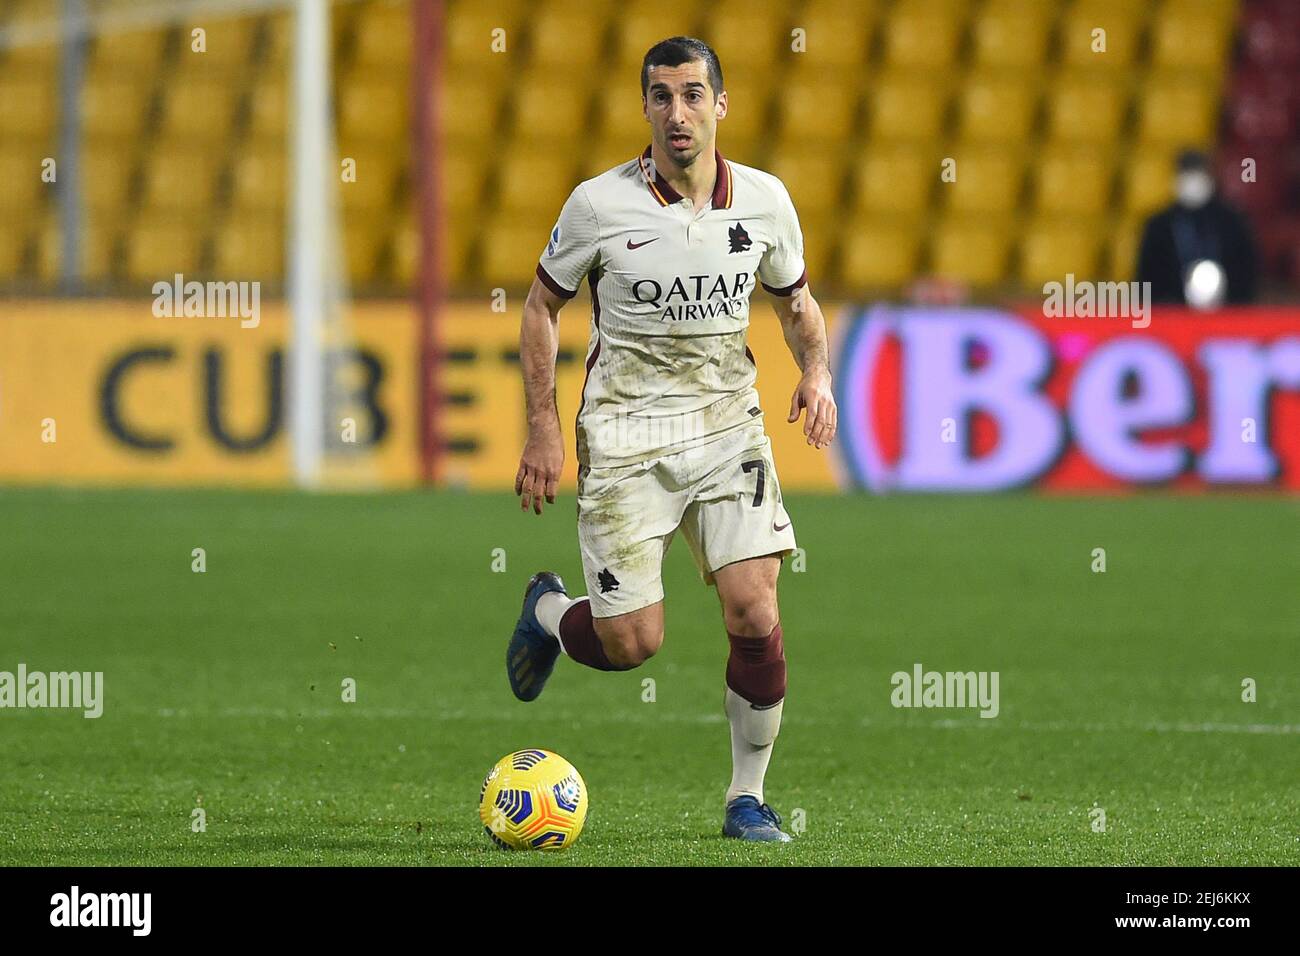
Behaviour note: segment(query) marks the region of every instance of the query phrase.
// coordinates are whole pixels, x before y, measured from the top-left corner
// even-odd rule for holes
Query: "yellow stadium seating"
[[[81,279],[90,283],[96,283],[109,279],[112,268],[113,251],[120,234],[117,214],[105,215],[90,208],[78,235],[80,244],[78,273]],[[53,283],[61,278],[63,262],[62,234],[56,213],[52,211],[48,214],[40,235],[37,249],[36,276],[40,282]]]
[[[959,134],[964,141],[1017,143],[1028,139],[1032,133],[1039,97],[1036,85],[1019,75],[1002,72],[996,75],[980,74],[972,76],[964,85],[958,101]]]
[[[885,61],[889,66],[922,69],[946,69],[954,63],[963,26],[960,15],[965,7],[958,5],[944,6],[917,0],[901,0],[892,10],[884,24]]]
[[[349,178],[341,178],[339,192],[343,207],[349,213],[369,213],[371,217],[382,217],[392,205],[397,171],[397,165],[390,151],[357,144],[339,153],[343,160],[351,160],[354,165],[348,168]],[[350,178],[353,172],[356,178]]]
[[[794,20],[794,24],[805,31],[805,51],[792,57],[791,63],[795,70],[836,68],[848,78],[859,74],[868,57],[877,17],[873,4],[864,0],[834,0],[820,3],[812,0]]]
[[[242,281],[274,281],[285,277],[285,220],[279,216],[253,215],[236,212],[217,230],[213,240],[213,271],[216,275]]]
[[[1173,198],[1174,170],[1174,152],[1167,150],[1153,150],[1143,149],[1133,151],[1124,174],[1123,207],[1129,215],[1146,215],[1170,203]]]
[[[1135,61],[1145,23],[1145,4],[1134,3],[1129,0],[1078,0],[1067,10],[1060,27],[1060,42],[1065,65],[1073,67],[1081,66],[1119,69],[1127,67]]]
[[[529,151],[508,147],[498,169],[500,209],[516,215],[531,215],[535,218],[550,218],[545,228],[548,233],[564,201],[576,185],[574,177],[574,157],[564,151]]]
[[[259,210],[284,210],[286,198],[288,157],[281,143],[260,147],[255,144],[247,148],[241,149],[235,159],[231,174],[231,205],[236,211]]]
[[[779,107],[781,119],[779,138],[786,143],[843,143],[854,129],[859,99],[856,88],[846,83],[836,73],[824,73],[814,76],[805,74],[779,89]]]
[[[603,55],[602,42],[605,24],[603,16],[576,6],[557,6],[534,18],[529,47],[533,66],[569,80],[569,88],[572,93],[574,79],[590,77],[600,69]]]
[[[959,281],[978,289],[993,288],[1005,280],[1009,255],[1011,224],[1005,220],[982,217],[973,219],[963,218],[944,220],[933,233],[930,252],[931,272],[937,277]]]
[[[1209,10],[1199,12],[1194,8],[1188,9],[1187,5],[1171,6],[1167,5],[1152,22],[1152,62],[1158,68],[1188,68],[1218,71],[1222,68],[1231,38],[1230,23],[1221,16]]]
[[[81,169],[78,177],[83,201],[88,207],[109,211],[121,210],[128,202],[133,166],[132,153],[115,142],[89,140],[85,144],[81,157]]]
[[[345,213],[341,238],[343,246],[342,252],[350,282],[355,287],[365,288],[375,281],[380,254],[383,250],[384,238],[381,225],[368,215]]]
[[[90,52],[90,64],[92,69],[135,77],[151,77],[157,74],[169,36],[166,30],[154,27],[129,29],[116,32],[105,32],[96,37]]]
[[[534,278],[537,264],[553,222],[553,217],[525,219],[507,215],[497,216],[485,227],[481,243],[481,280],[489,287],[505,286],[526,289]]]
[[[1034,207],[1040,214],[1070,216],[1100,216],[1110,204],[1113,179],[1112,154],[1105,147],[1087,148],[1052,148],[1040,159],[1034,186]]]
[[[235,115],[236,93],[226,81],[206,80],[189,82],[182,80],[167,84],[163,102],[160,134],[166,140],[189,143],[201,142],[217,144],[224,148],[232,131]]]
[[[380,77],[372,77],[356,74],[340,85],[337,91],[339,114],[339,136],[349,138],[358,138],[378,143],[394,143],[404,141],[409,134],[409,102],[400,83]]]
[[[289,93],[284,80],[278,77],[266,77],[256,84],[250,97],[247,135],[261,140],[280,139],[287,142],[290,135],[288,124],[289,107],[288,100]]]
[[[1174,73],[1158,75],[1149,80],[1142,93],[1139,108],[1138,138],[1145,143],[1160,143],[1181,146],[1203,146],[1208,144],[1213,136],[1217,103],[1212,89],[1195,74]]]
[[[366,5],[359,10],[355,26],[352,64],[368,73],[374,71],[407,73],[410,69],[413,46],[413,17],[409,7],[404,4],[392,6]]]
[[[194,273],[199,272],[202,241],[199,225],[191,218],[179,218],[173,214],[159,214],[140,218],[132,225],[126,239],[125,277],[134,282],[152,283],[179,273]]]
[[[5,137],[42,138],[50,136],[55,129],[58,113],[57,88],[44,77],[8,77],[0,81],[0,115],[3,119]]]
[[[1116,281],[1130,281],[1135,279],[1137,258],[1141,235],[1146,220],[1140,219],[1124,218],[1105,234],[1105,244],[1106,260],[1103,265],[1105,278]]]
[[[756,9],[750,4],[732,4],[715,7],[699,37],[715,49],[722,66],[725,80],[728,64],[753,63],[770,64],[784,53],[789,51],[791,39],[786,11],[774,6]]]
[[[796,148],[784,154],[777,153],[770,162],[770,171],[784,183],[789,191],[801,219],[810,222],[836,211],[842,204],[842,179],[844,164],[838,155],[821,151]],[[805,239],[811,230],[805,227]]]
[[[924,213],[939,182],[941,156],[938,151],[919,146],[882,144],[868,146],[856,164],[853,172],[852,209],[863,214],[885,213],[915,215]]]
[[[921,231],[914,220],[883,220],[875,217],[854,220],[840,235],[841,251],[840,284],[851,294],[863,294],[904,287],[917,273]]]
[[[223,79],[229,80],[230,71],[239,69],[251,60],[258,22],[248,17],[211,16],[197,18],[185,25],[180,31],[177,54],[169,69],[208,76],[218,80]]]
[[[1077,280],[1096,280],[1099,275],[1099,252],[1102,231],[1096,221],[1064,219],[1057,217],[1035,221],[1027,227],[1021,244],[1019,260],[1019,280],[1025,288],[1041,288],[1043,284],[1053,281],[1064,282],[1067,274],[1073,274]]]
[[[1049,138],[1058,141],[1108,143],[1117,139],[1120,135],[1128,103],[1128,77],[1113,71],[1090,70],[1071,72],[1061,77],[1054,91],[1049,95],[1047,105],[1048,119],[1047,130]]]
[[[1050,8],[1037,0],[991,0],[974,20],[973,28],[974,64],[981,66],[1029,70],[1036,69],[1043,61],[1047,47],[1050,24]]]
[[[955,160],[955,177],[950,181],[940,180],[938,191],[947,208],[954,213],[977,215],[1009,214],[1017,207],[1024,177],[1024,162],[1019,154],[1003,149],[977,148],[957,148],[951,158]]]
[[[193,213],[210,207],[215,193],[215,178],[221,155],[200,149],[187,149],[172,151],[164,151],[150,156],[144,167],[143,207],[150,210],[166,210],[181,213]]]
[[[43,202],[47,191],[52,187],[42,181],[43,161],[42,151],[37,143],[21,145],[5,142],[0,148],[0,182],[5,186],[0,191],[0,217],[6,220],[6,229],[9,223],[21,224],[24,218],[32,216]]]
[[[80,118],[82,134],[87,138],[116,141],[130,141],[139,137],[146,121],[152,94],[150,88],[144,84],[118,75],[92,74],[83,86]]]
[[[417,281],[421,248],[419,232],[414,222],[409,218],[400,225],[394,240],[392,255],[392,280],[403,286],[413,286]],[[468,257],[470,246],[470,236],[443,230],[437,241],[438,249],[437,258],[444,280],[454,284],[462,284],[468,281]],[[541,249],[533,250],[532,260],[534,266]]]
[[[517,86],[513,106],[513,135],[522,140],[549,144],[558,149],[569,149],[582,140],[588,117],[589,98],[584,91],[576,91],[571,78],[554,74],[548,70],[534,70]]]
[[[12,281],[19,278],[23,275],[28,239],[26,233],[13,229],[0,230],[0,281]]]
[[[948,98],[945,87],[932,76],[924,73],[887,73],[872,84],[868,97],[869,132],[874,140],[929,142],[939,139],[943,131],[943,121]]]

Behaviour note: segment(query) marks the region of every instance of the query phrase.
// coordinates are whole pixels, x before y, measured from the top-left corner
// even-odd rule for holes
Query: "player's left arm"
[[[773,295],[773,306],[781,322],[785,341],[803,374],[793,395],[788,422],[798,422],[802,408],[807,410],[803,429],[808,443],[820,449],[830,444],[837,430],[837,408],[833,393],[825,321],[821,310],[806,282],[788,295]]]

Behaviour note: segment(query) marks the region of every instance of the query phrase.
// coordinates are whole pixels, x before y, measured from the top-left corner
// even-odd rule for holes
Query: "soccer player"
[[[641,155],[577,186],[566,201],[542,254],[522,315],[521,356],[527,403],[528,436],[514,485],[523,510],[543,514],[544,502],[553,503],[565,456],[554,395],[558,313],[586,279],[593,305],[584,387],[577,419],[578,533],[588,595],[571,599],[558,575],[544,570],[531,578],[506,658],[510,687],[520,700],[538,697],[559,654],[606,672],[635,668],[658,651],[665,636],[661,563],[676,532],[682,532],[706,583],[716,586],[730,648],[723,703],[730,725],[733,762],[723,834],[754,841],[789,841],[778,815],[764,801],[763,784],[784,707],[786,664],[775,588],[783,558],[797,546],[764,427],[746,335],[755,276],[771,296],[791,353],[802,371],[787,420],[795,424],[803,411],[806,442],[821,450],[833,440],[837,423],[823,316],[808,287],[798,218],[785,185],[765,172],[724,159],[715,146],[717,126],[729,109],[716,52],[698,39],[676,36],[652,46],[642,61],[641,88],[652,141]]]

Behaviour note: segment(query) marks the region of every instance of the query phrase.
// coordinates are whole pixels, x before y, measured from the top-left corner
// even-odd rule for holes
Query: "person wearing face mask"
[[[1250,226],[1243,214],[1218,196],[1207,156],[1196,150],[1184,150],[1176,159],[1175,202],[1149,217],[1143,231],[1137,263],[1137,282],[1150,282],[1152,301],[1211,309],[1225,303],[1242,304],[1253,302],[1256,296],[1257,256]]]

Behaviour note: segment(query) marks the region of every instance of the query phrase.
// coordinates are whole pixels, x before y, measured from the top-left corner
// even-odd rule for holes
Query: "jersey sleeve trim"
[[[781,297],[789,296],[806,284],[808,280],[806,268],[797,280],[793,283],[787,286],[779,288],[771,286],[764,282],[761,282],[762,286],[768,293]]]
[[[564,299],[571,299],[577,294],[577,290],[568,290],[562,287],[539,263],[536,270],[536,276],[548,290],[557,296]]]

